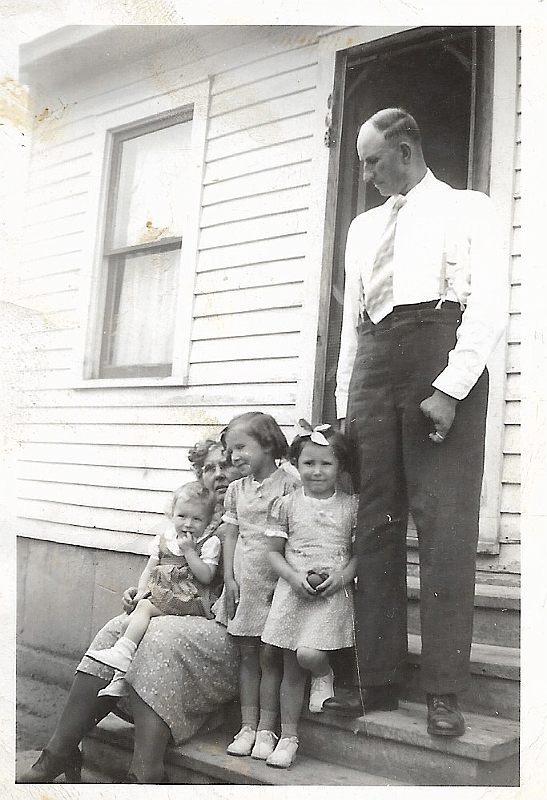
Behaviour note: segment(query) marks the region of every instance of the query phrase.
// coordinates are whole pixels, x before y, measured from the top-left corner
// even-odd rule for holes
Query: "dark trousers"
[[[473,617],[475,570],[480,495],[483,471],[488,381],[486,370],[466,399],[457,404],[455,421],[444,443],[435,445],[427,438],[432,426],[419,409],[420,402],[433,392],[431,383],[446,365],[448,352],[453,349],[461,314],[457,304],[447,303],[440,309],[399,307],[375,327],[369,320],[360,325],[358,349],[349,392],[348,433],[353,446],[360,492],[356,545],[359,565],[355,602],[358,679],[362,686],[403,682],[407,658],[406,585],[406,535],[409,510],[418,531],[420,567],[420,602],[422,645],[421,675],[424,691],[431,693],[458,693],[468,686]]]

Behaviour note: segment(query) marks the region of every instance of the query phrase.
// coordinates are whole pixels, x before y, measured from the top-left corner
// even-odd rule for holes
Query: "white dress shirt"
[[[447,365],[431,386],[459,400],[465,398],[484,370],[486,361],[506,324],[506,291],[499,230],[492,203],[486,194],[468,190],[457,190],[440,181],[428,170],[425,176],[406,196],[407,202],[399,211],[394,245],[393,282],[394,305],[414,304],[435,300],[457,301],[465,309],[458,329],[456,347],[448,354]],[[338,419],[346,417],[349,385],[356,353],[362,286],[367,288],[374,258],[395,198],[391,196],[383,205],[359,215],[352,221],[348,233],[345,257],[345,290],[340,352],[337,373],[336,403]]]

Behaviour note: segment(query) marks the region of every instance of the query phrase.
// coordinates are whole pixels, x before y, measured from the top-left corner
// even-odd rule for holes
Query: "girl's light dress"
[[[225,589],[213,610],[218,621],[227,626],[228,632],[235,636],[260,637],[269,611],[277,576],[270,564],[268,541],[264,533],[268,519],[268,513],[273,501],[280,497],[292,493],[298,485],[298,480],[281,467],[260,483],[250,476],[232,482],[227,488],[223,521],[239,526],[239,534],[234,554],[234,576],[239,588],[239,601],[234,617],[230,620],[227,613]]]
[[[308,498],[300,488],[290,496],[278,499],[272,506],[266,535],[286,538],[285,560],[297,571],[306,573],[310,570],[330,573],[334,570],[342,570],[348,563],[352,554],[352,541],[356,520],[358,498],[338,491],[328,499]],[[353,589],[351,584],[329,597],[323,597],[319,594],[305,598],[299,597],[286,580],[279,578],[262,636],[264,642],[289,650],[305,647],[321,650],[333,650],[354,646],[353,618]]]

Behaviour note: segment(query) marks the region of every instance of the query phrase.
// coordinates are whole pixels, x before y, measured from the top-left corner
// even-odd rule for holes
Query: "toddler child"
[[[88,650],[86,655],[117,670],[112,685],[119,684],[128,668],[152,618],[164,615],[176,615],[211,616],[209,586],[215,575],[220,556],[221,544],[217,536],[206,532],[215,509],[216,499],[214,494],[197,481],[180,486],[174,493],[167,514],[173,526],[162,534],[154,538],[150,550],[150,557],[141,575],[135,599],[136,607],[127,618],[126,626],[122,636],[113,647],[103,650]],[[107,687],[101,693],[112,695],[113,691]],[[124,693],[120,685],[118,693]]]
[[[344,435],[325,424],[297,436],[291,444],[289,455],[300,475],[302,488],[272,503],[270,518],[265,532],[270,544],[270,560],[279,578],[262,636],[263,642],[283,649],[283,676],[280,693],[281,737],[275,749],[265,761],[270,766],[286,768],[293,762],[298,747],[297,728],[303,703],[307,670],[312,676],[309,704],[310,712],[320,712],[324,701],[333,695],[333,673],[329,664],[328,651],[354,646],[352,585],[356,572],[356,557],[351,554],[357,510],[357,497],[348,495],[338,488],[339,479],[347,464],[347,445]]]
[[[288,444],[274,417],[260,412],[248,412],[233,418],[223,433],[221,438],[233,463],[245,477],[230,484],[226,492],[224,521],[226,525],[224,544],[224,591],[216,606],[218,621],[227,625],[228,632],[236,639],[240,652],[240,675],[241,729],[227,749],[228,753],[235,756],[247,756],[264,760],[273,752],[277,739],[273,731],[277,720],[281,671],[280,653],[274,649],[261,643],[260,639],[269,609],[277,577],[268,558],[268,541],[264,534],[270,505],[274,499],[292,492],[298,484],[298,479],[276,463],[286,456]]]

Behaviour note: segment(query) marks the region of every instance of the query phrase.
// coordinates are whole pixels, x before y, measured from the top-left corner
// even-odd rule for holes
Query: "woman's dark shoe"
[[[464,735],[465,731],[465,724],[463,716],[459,710],[457,696],[454,694],[441,695],[427,694],[427,706],[428,710],[427,721],[427,730],[428,734],[434,736],[457,737]]]
[[[68,756],[57,756],[45,748],[38,759],[27,772],[17,778],[17,783],[51,783],[60,775],[64,772],[67,783],[81,783],[82,753],[78,747]]]
[[[379,710],[388,711],[397,709],[399,701],[399,687],[396,683],[378,686],[365,687],[361,689],[343,690],[336,692],[334,696],[324,701],[322,710],[335,712],[344,716],[355,718],[361,716],[367,712]]]

